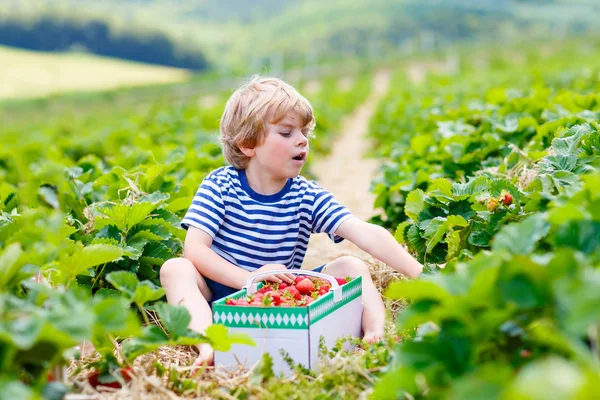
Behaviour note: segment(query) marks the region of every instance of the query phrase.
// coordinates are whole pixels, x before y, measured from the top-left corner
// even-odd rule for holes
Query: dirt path
[[[387,71],[380,71],[375,75],[373,92],[367,100],[350,116],[343,123],[341,136],[337,139],[330,155],[326,158],[317,160],[310,169],[318,176],[317,183],[334,195],[339,202],[347,207],[353,214],[362,219],[369,219],[373,214],[374,195],[369,191],[371,180],[375,175],[378,164],[376,160],[365,158],[364,153],[369,147],[367,136],[369,121],[381,97],[385,95],[391,79],[391,72]],[[343,255],[353,255],[363,258],[370,257],[351,243],[346,241],[336,245],[324,234],[318,234],[311,237],[304,263],[305,268],[311,269],[323,264]]]

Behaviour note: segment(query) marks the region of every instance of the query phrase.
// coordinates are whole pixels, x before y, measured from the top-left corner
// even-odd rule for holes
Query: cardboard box
[[[240,299],[254,293],[263,283],[256,284],[249,280],[244,289],[213,303],[213,323],[226,325],[231,333],[244,333],[253,338],[258,346],[234,345],[229,352],[215,352],[215,365],[234,366],[240,363],[250,367],[262,358],[263,352],[268,352],[273,358],[275,372],[289,374],[290,370],[280,353],[280,349],[285,350],[293,360],[309,368],[315,368],[318,363],[319,340],[322,336],[330,349],[340,337],[349,335],[357,337],[361,336],[362,306],[362,277],[355,278],[346,284],[339,286],[333,277],[311,271],[295,270],[285,271],[274,271],[264,274],[269,275],[276,273],[291,273],[297,275],[309,275],[329,280],[332,286],[330,291],[305,307],[279,307],[232,306],[225,303],[228,298]]]

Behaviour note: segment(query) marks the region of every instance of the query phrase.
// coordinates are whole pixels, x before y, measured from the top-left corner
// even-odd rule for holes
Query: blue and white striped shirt
[[[252,271],[266,264],[277,263],[284,264],[288,268],[300,268],[306,253],[311,233],[327,233],[335,243],[339,243],[344,239],[334,234],[340,225],[353,215],[347,209],[336,201],[332,194],[321,188],[315,183],[300,176],[289,180],[281,191],[272,195],[262,195],[249,188],[245,172],[229,166],[220,168],[210,173],[202,182],[181,224],[186,230],[190,226],[201,229],[213,237],[212,250],[231,263],[248,271]]]

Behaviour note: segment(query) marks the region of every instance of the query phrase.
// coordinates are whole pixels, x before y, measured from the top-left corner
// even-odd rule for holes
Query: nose
[[[307,146],[308,142],[308,138],[303,134],[301,133],[299,138],[297,140],[297,146],[302,147],[303,147]]]

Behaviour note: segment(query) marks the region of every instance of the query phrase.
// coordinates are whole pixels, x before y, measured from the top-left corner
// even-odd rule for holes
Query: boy
[[[184,248],[184,257],[167,261],[161,268],[160,278],[170,304],[184,304],[192,316],[190,328],[202,333],[212,322],[211,303],[242,288],[250,276],[270,270],[297,269],[301,267],[311,233],[327,233],[335,243],[348,239],[360,248],[403,274],[415,278],[422,272],[422,266],[403,249],[388,231],[381,227],[362,221],[355,217],[328,192],[299,175],[309,153],[309,138],[315,125],[313,111],[308,101],[289,85],[278,79],[255,76],[231,96],[226,105],[221,121],[221,139],[224,156],[231,165],[213,171],[202,182],[182,223],[187,232]],[[373,342],[383,335],[385,311],[383,301],[372,281],[367,265],[361,259],[346,256],[332,261],[316,270],[334,276],[363,276],[363,310],[362,323],[364,340]],[[213,350],[208,344],[199,344],[196,365],[213,362]],[[294,280],[292,274],[269,275],[265,280],[290,283]]]

